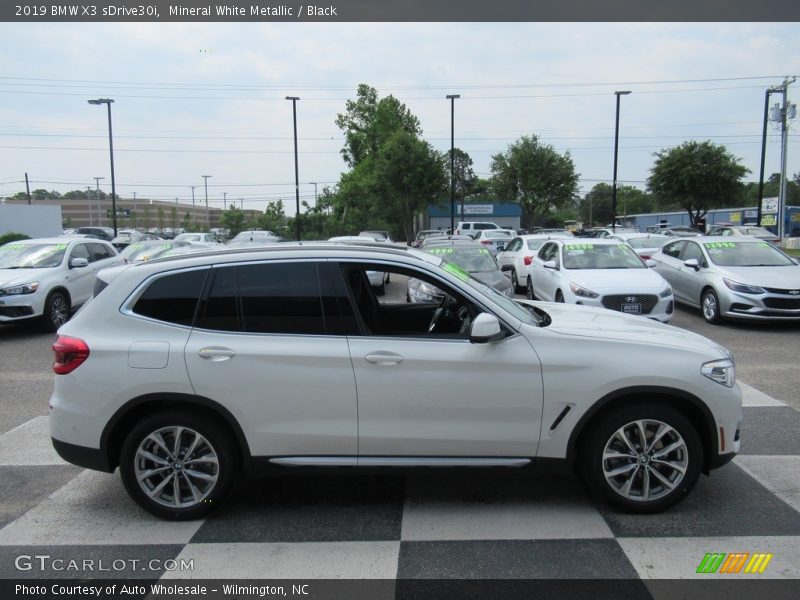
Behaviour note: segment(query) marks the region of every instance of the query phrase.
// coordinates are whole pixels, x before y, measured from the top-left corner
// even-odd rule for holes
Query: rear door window
[[[171,274],[160,277],[151,283],[133,306],[132,311],[136,314],[157,320],[191,327],[208,269],[202,269]]]

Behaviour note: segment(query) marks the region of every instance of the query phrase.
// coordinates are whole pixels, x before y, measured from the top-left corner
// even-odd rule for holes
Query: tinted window
[[[88,244],[90,250],[91,258],[90,262],[98,261],[103,260],[112,256],[112,254],[109,248],[103,244],[93,243]]]
[[[274,263],[221,268],[216,270],[214,280],[197,326],[209,329],[264,333],[325,334],[325,326],[316,263]]]
[[[133,307],[133,313],[170,323],[191,326],[207,271],[203,270],[196,270],[168,275],[155,280],[145,291]]]

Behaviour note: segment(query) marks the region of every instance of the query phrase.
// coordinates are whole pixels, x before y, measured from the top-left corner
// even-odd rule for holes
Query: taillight
[[[640,258],[644,260],[648,260],[652,258],[650,257],[652,256],[644,254],[640,254]]]
[[[490,245],[493,243],[489,240],[481,240],[481,244]]]
[[[533,257],[531,256],[525,256],[523,259],[524,264],[527,266],[528,266],[532,263]]]
[[[53,369],[56,374],[67,374],[73,371],[87,359],[90,353],[88,345],[83,340],[66,336],[59,336],[52,347],[55,354],[55,360],[53,364]]]

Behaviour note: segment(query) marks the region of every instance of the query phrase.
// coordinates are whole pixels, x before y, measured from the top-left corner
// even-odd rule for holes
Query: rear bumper
[[[108,457],[101,449],[89,448],[72,444],[51,438],[52,442],[54,448],[61,458],[70,463],[78,466],[94,470],[112,473],[115,470],[109,464]]]

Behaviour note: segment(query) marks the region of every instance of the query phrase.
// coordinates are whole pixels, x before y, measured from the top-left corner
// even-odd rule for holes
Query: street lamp
[[[210,215],[208,203],[208,189],[207,182],[208,178],[213,177],[210,175],[202,175],[202,178],[204,178],[205,194],[206,213],[207,219],[207,229],[211,230],[210,229]]]
[[[227,210],[227,205],[226,201],[227,197],[227,192],[223,192],[223,209],[224,211]]]
[[[309,182],[309,183],[314,185],[315,191],[315,208],[318,202],[317,185],[318,185],[317,182]]]
[[[452,94],[445,97],[451,101],[451,141],[450,164],[450,204],[451,208],[450,215],[450,230],[451,236],[454,232],[454,218],[455,214],[454,197],[454,144],[454,100],[461,97],[457,94]],[[463,202],[462,200],[462,221],[463,219]]]
[[[631,93],[631,90],[625,91],[615,91],[616,101],[615,139],[614,146],[613,180],[612,191],[612,231],[615,232],[616,216],[616,203],[617,181],[618,142],[619,128],[620,98],[621,95],[627,95]]]
[[[300,219],[299,187],[298,153],[297,136],[296,102],[301,98],[297,97],[287,96],[286,99],[292,101],[293,109],[294,141],[295,181],[296,179],[296,221],[297,239],[299,242],[301,238]]]
[[[116,206],[115,183],[114,161],[113,150],[112,120],[111,115],[111,105],[114,101],[113,99],[105,98],[99,98],[101,99],[88,100],[88,103],[94,105],[107,105],[109,142],[112,190],[111,194],[112,198],[112,213],[114,236],[117,237],[117,219]]]

